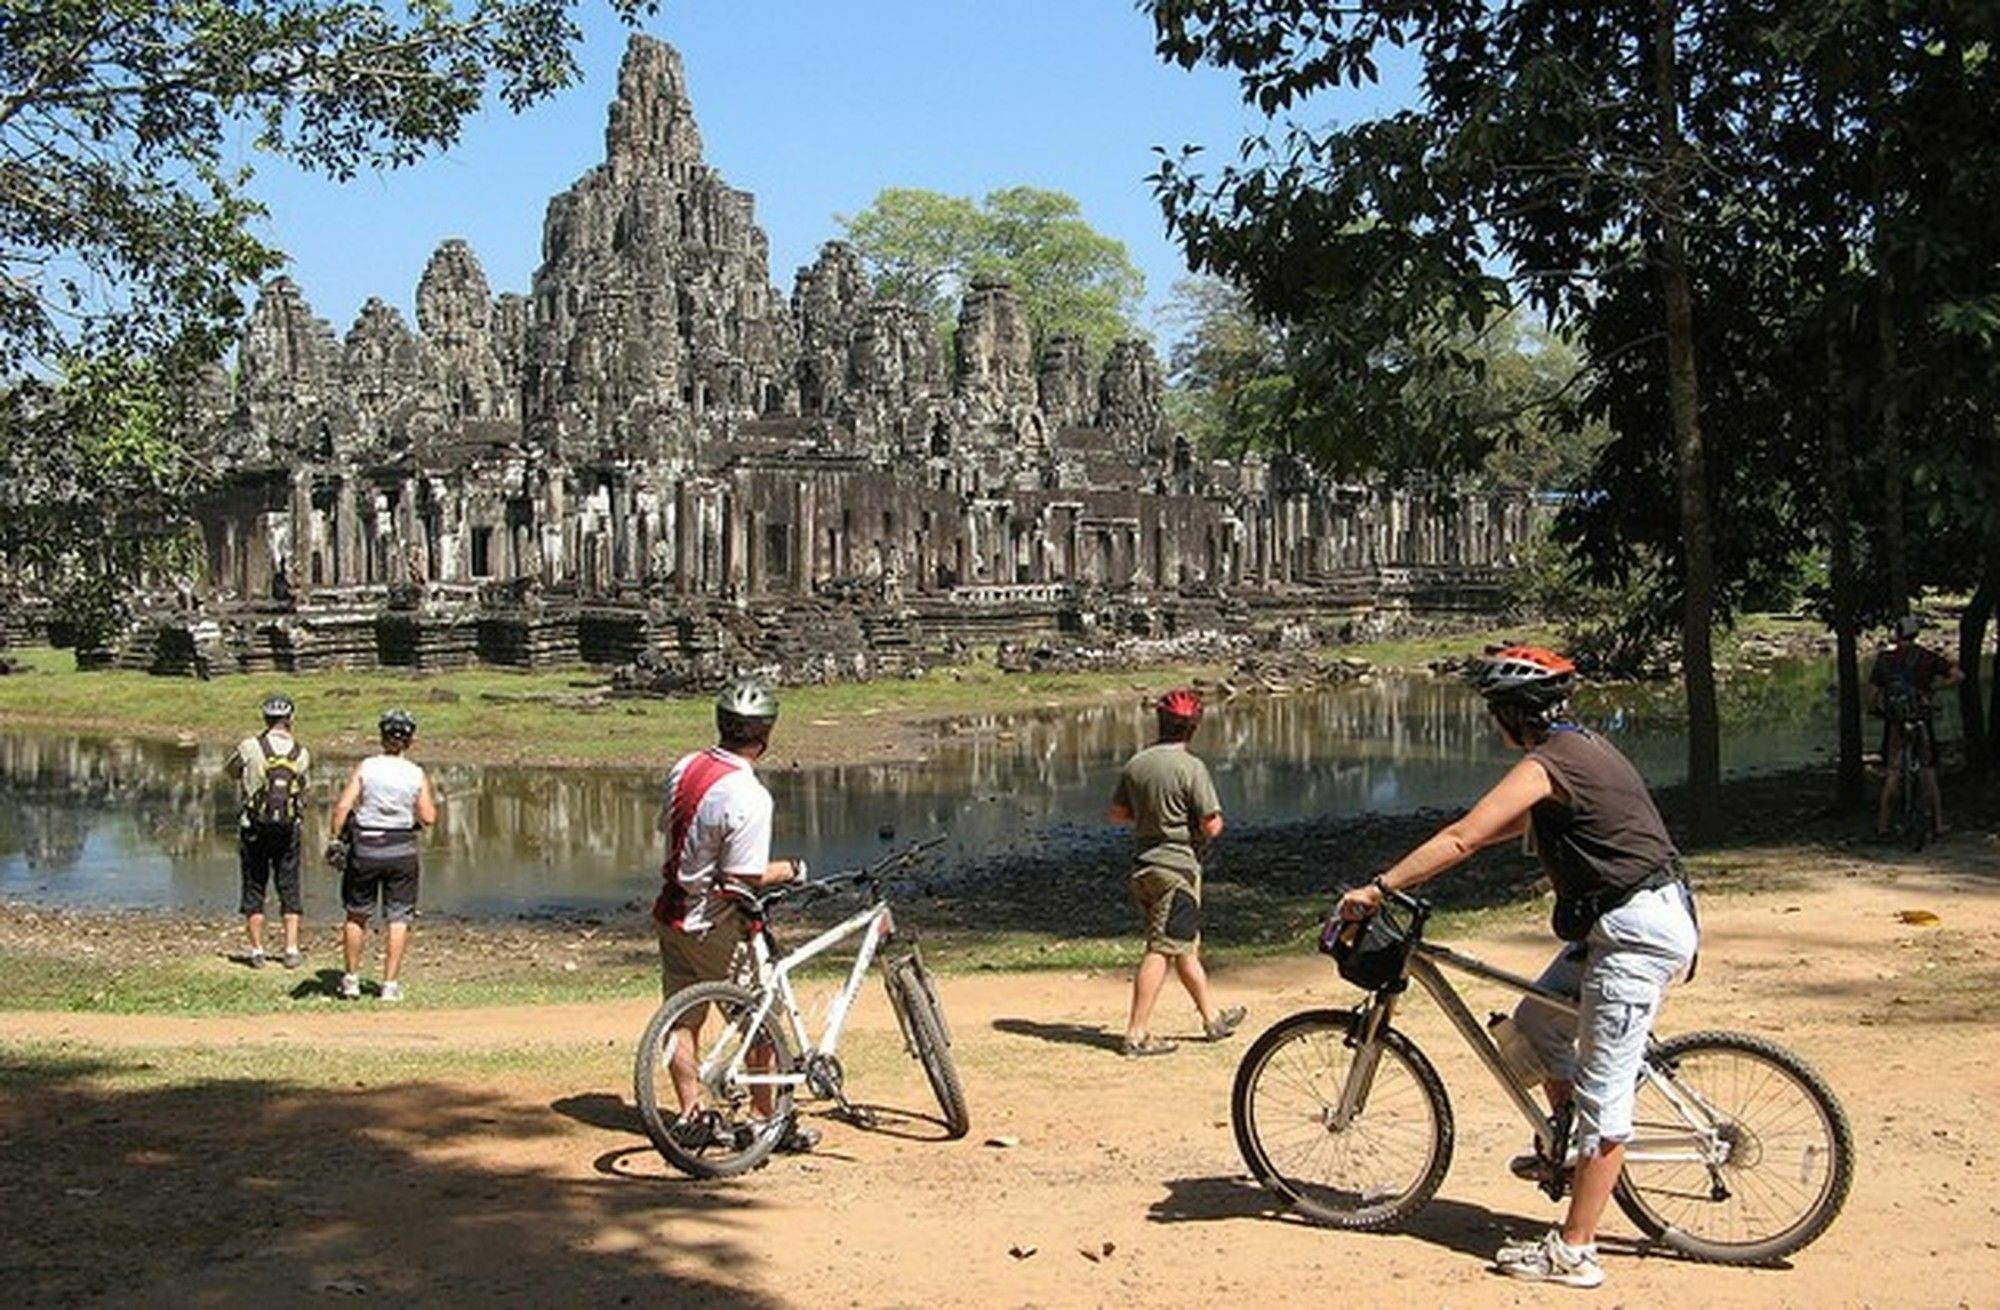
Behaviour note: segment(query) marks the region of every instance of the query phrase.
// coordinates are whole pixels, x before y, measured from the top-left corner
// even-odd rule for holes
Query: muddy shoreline
[[[968,940],[999,933],[1039,934],[1052,940],[1125,937],[1133,930],[1122,888],[1130,836],[1121,829],[1072,824],[1056,827],[1033,845],[921,871],[896,888],[902,918],[913,930]],[[1219,949],[1272,949],[1302,940],[1341,886],[1365,880],[1453,816],[1446,810],[1338,819],[1315,818],[1231,828],[1212,853],[1205,877],[1210,942]],[[431,977],[477,978],[524,965],[585,973],[629,972],[651,958],[650,886],[634,885],[632,899],[609,911],[550,909],[485,916],[429,913],[420,918],[419,966]],[[1704,871],[1728,867],[1732,850],[1781,848],[1804,870],[1832,855],[1907,859],[1901,848],[1875,846],[1866,813],[1831,814],[1832,778],[1828,770],[1811,768],[1731,780],[1723,796],[1726,840],[1690,854],[1699,887]],[[141,909],[69,908],[13,900],[0,904],[0,950],[88,958],[98,952],[137,964],[240,950],[241,920],[233,914]],[[1510,848],[1488,851],[1430,887],[1434,901],[1452,907],[1499,905],[1533,899],[1545,890],[1532,860]],[[1968,777],[1946,775],[1946,804],[1955,832],[1942,840],[1947,847],[1994,844],[2000,803]],[[308,923],[311,964],[330,963],[331,924]],[[1680,810],[1680,788],[1657,793],[1670,821]]]

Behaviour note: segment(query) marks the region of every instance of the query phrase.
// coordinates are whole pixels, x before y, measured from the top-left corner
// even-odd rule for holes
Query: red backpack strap
[[[666,851],[661,869],[663,886],[654,908],[655,920],[677,926],[682,923],[687,908],[686,893],[679,880],[682,852],[702,801],[715,784],[741,767],[739,763],[711,749],[689,758],[682,767],[673,793],[669,800],[669,826]]]

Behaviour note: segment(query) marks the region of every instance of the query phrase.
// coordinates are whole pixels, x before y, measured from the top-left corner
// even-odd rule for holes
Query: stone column
[[[798,594],[809,594],[818,580],[818,569],[816,496],[809,479],[800,479],[794,485],[794,520],[791,569],[794,591]]]
[[[314,552],[313,514],[311,496],[311,475],[303,469],[295,469],[289,480],[290,540],[290,558],[284,563],[295,606],[307,600],[311,585],[311,562]]]
[[[734,487],[722,493],[722,576],[724,583],[737,598],[748,595],[752,586],[750,575],[750,517]]]

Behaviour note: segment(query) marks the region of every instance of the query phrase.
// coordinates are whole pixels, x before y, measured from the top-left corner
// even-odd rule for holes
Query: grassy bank
[[[23,671],[0,679],[0,723],[228,745],[257,724],[256,708],[265,696],[281,690],[295,701],[300,732],[316,748],[337,755],[362,754],[372,741],[376,715],[392,704],[407,707],[419,718],[422,749],[487,763],[532,762],[544,766],[646,764],[711,732],[708,696],[612,697],[603,674],[586,669],[531,673],[486,669],[424,674],[380,670],[234,676],[210,681],[163,678],[128,671],[77,672],[68,651],[28,648],[9,652]],[[911,679],[784,689],[785,755],[807,765],[910,756],[916,752],[912,728],[946,718],[1093,703],[1129,697],[1189,679],[1220,680],[1230,672],[1223,664],[1186,664],[1143,670],[1072,673],[1005,673],[985,655]],[[1485,635],[1467,634],[1341,648],[1333,653],[1387,667],[1405,667],[1476,648]]]

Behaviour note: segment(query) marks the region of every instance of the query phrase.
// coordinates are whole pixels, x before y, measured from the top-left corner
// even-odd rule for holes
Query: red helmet
[[[1163,720],[1170,719],[1191,723],[1199,722],[1203,712],[1203,704],[1199,693],[1192,688],[1184,687],[1171,690],[1160,697],[1156,704],[1157,715]]]

